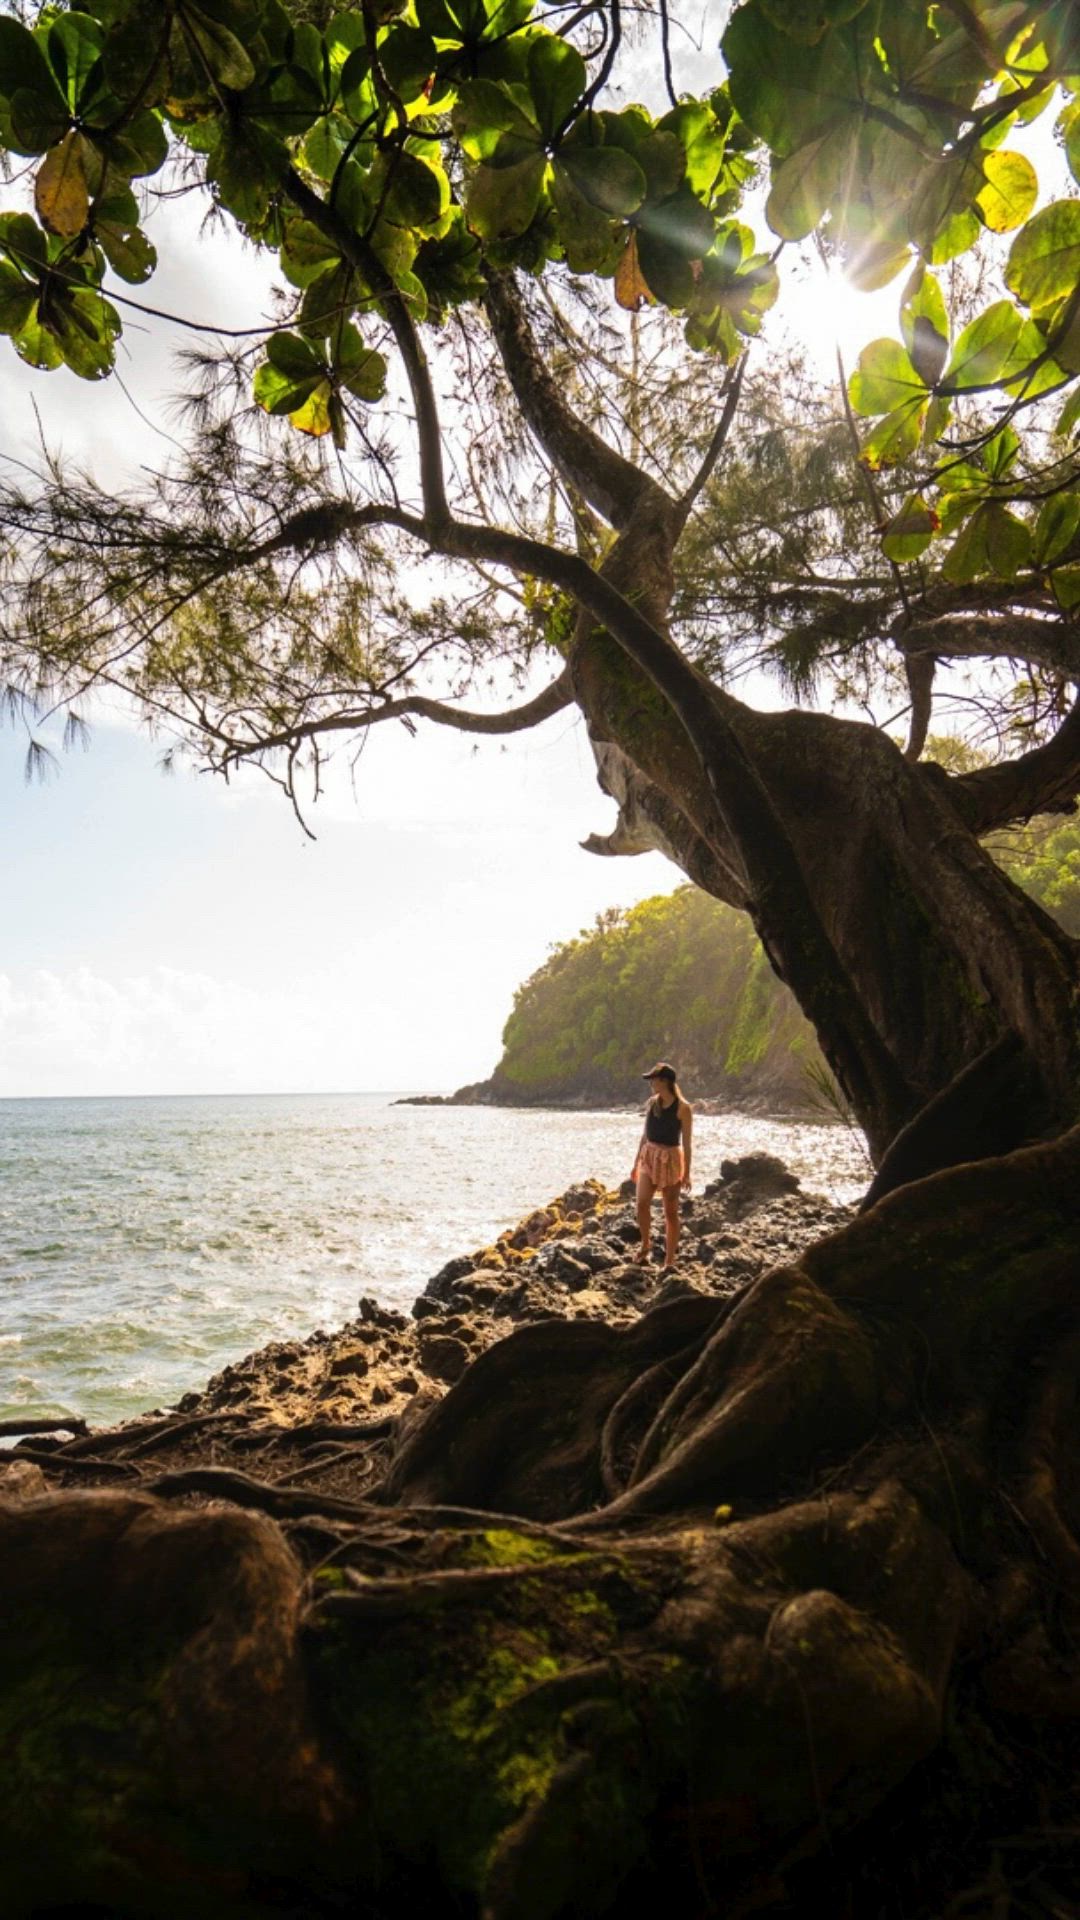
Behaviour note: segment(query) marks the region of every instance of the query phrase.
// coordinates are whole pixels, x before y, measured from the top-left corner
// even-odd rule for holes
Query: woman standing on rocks
[[[690,1189],[692,1110],[678,1087],[675,1068],[662,1061],[641,1077],[649,1081],[651,1097],[646,1112],[645,1125],[631,1177],[637,1188],[637,1216],[641,1237],[640,1260],[646,1264],[650,1257],[652,1203],[655,1192],[660,1189],[664,1214],[665,1240],[664,1271],[674,1267],[678,1244],[680,1221],[679,1201],[680,1189]]]

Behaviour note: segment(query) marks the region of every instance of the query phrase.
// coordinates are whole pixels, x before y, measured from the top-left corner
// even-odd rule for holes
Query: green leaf
[[[363,13],[358,9],[354,11],[343,11],[334,15],[326,27],[322,37],[326,58],[331,74],[340,75],[353,52],[366,45],[366,31]],[[382,44],[385,48],[386,38],[384,34]]]
[[[888,339],[879,339],[863,350],[849,382],[849,397],[855,412],[868,415],[888,413],[913,401],[921,407],[928,399],[925,381],[921,379],[907,352],[898,342]]]
[[[542,151],[511,166],[498,168],[482,165],[477,168],[468,186],[466,208],[469,225],[481,238],[491,240],[519,235],[529,227],[538,209],[547,169],[547,159]]]
[[[215,185],[220,199],[243,224],[257,229],[267,217],[272,189],[287,167],[288,155],[283,145],[257,126],[241,124],[240,133],[226,132],[208,160],[205,178]]]
[[[1074,179],[1080,184],[1080,100],[1073,99],[1063,110],[1056,124],[1056,129],[1062,142],[1070,170]]]
[[[462,84],[450,119],[467,157],[486,163],[490,162],[506,133],[513,133],[526,146],[541,150],[543,143],[539,127],[520,102],[520,89],[512,96],[507,86],[483,79]]]
[[[28,322],[35,308],[37,299],[37,286],[4,261],[0,262],[0,333],[17,334]]]
[[[952,416],[952,402],[948,397],[935,396],[930,402],[922,430],[920,446],[925,450],[934,446],[949,426]]]
[[[685,158],[685,180],[688,187],[704,201],[709,202],[724,169],[726,144],[724,132],[711,106],[703,102],[687,101],[672,109],[657,122],[657,132],[676,137]]]
[[[113,25],[105,40],[102,51],[103,72],[107,84],[120,100],[129,100],[137,95],[151,98],[155,103],[160,98],[168,72],[167,60],[162,45],[162,12],[160,0],[137,0],[128,13]]]
[[[938,516],[921,494],[912,494],[900,510],[887,524],[883,532],[882,549],[886,557],[899,564],[915,560],[925,552],[940,524]]]
[[[1019,435],[1011,425],[1006,425],[998,431],[982,450],[982,460],[986,471],[993,480],[1002,481],[1015,462],[1020,449]]]
[[[17,264],[26,266],[27,270],[34,271],[48,262],[48,245],[46,237],[32,216],[22,213],[0,213],[0,246]]]
[[[350,53],[340,75],[338,93],[342,107],[356,125],[365,123],[373,111],[377,110],[378,100],[371,74],[371,58],[366,46],[360,46]]]
[[[437,58],[434,42],[430,35],[421,28],[400,22],[388,30],[379,47],[379,61],[390,85],[406,105],[419,97],[435,70]]]
[[[56,81],[42,48],[35,36],[24,26],[6,15],[0,17],[0,97],[11,98],[21,89],[47,96],[56,92]]]
[[[476,238],[467,227],[462,208],[455,206],[451,210],[446,232],[438,237],[424,242],[416,255],[413,269],[427,291],[431,316],[438,322],[449,308],[478,297],[482,291],[482,252]]]
[[[909,197],[906,219],[909,236],[925,255],[929,252],[937,264],[964,250],[978,238],[982,226],[973,209],[977,196],[988,188],[982,165],[963,150],[921,168],[917,173]]]
[[[946,558],[942,570],[944,576],[951,584],[966,585],[979,578],[990,577],[1011,581],[1031,561],[1032,541],[1030,528],[999,503],[991,501],[981,504],[965,525]]]
[[[72,11],[59,16],[49,28],[47,43],[48,57],[69,107],[73,113],[78,110],[102,51],[105,36],[101,23],[84,13]]]
[[[561,168],[582,200],[601,213],[623,219],[638,210],[645,198],[646,182],[642,169],[631,156],[617,149],[598,146],[591,147],[564,141],[558,150],[556,169]]]
[[[1024,156],[1012,151],[986,153],[981,160],[986,183],[975,199],[975,206],[986,227],[997,234],[1013,231],[1027,220],[1038,197],[1038,179],[1034,168]]]
[[[48,94],[21,88],[12,95],[10,102],[10,118],[16,150],[27,155],[43,154],[62,139],[70,124],[70,114],[55,87]]]
[[[1078,386],[1069,398],[1058,419],[1053,430],[1057,437],[1067,440],[1071,439],[1080,420],[1080,386]]]
[[[1009,395],[1031,400],[1067,383],[1069,375],[1049,354],[1045,328],[1045,316],[1040,316],[1040,321],[1026,320],[1022,326],[1007,372],[1010,376],[1004,390]]]
[[[316,177],[325,182],[331,181],[352,137],[353,129],[348,121],[338,114],[320,116],[306,134],[303,144],[304,163]]]
[[[341,384],[353,395],[367,404],[382,399],[386,389],[387,363],[382,354],[367,347],[357,329],[349,324],[342,328],[335,350],[335,373]]]
[[[929,388],[936,385],[949,356],[949,320],[938,280],[920,262],[905,287],[901,298],[900,321],[904,341],[916,372]]]
[[[848,100],[858,98],[858,79],[845,62],[846,49],[834,36],[814,47],[799,45],[751,4],[736,7],[721,42],[731,96],[742,120],[781,158],[830,128],[845,111]]]
[[[255,68],[244,46],[230,29],[187,0],[183,0],[183,19],[210,76],[221,86],[241,92],[255,81]]]
[[[306,341],[294,333],[284,331],[272,334],[267,342],[267,360],[283,376],[297,382],[320,376],[325,372],[325,363],[321,354]]]
[[[688,308],[694,296],[695,282],[693,267],[683,251],[670,246],[658,231],[642,226],[637,235],[637,261],[639,274],[653,297],[671,309],[678,310]]]
[[[661,202],[643,206],[638,221],[642,236],[661,244],[687,262],[703,259],[716,240],[716,227],[712,216],[691,190],[685,181],[677,192]]]
[[[381,199],[385,217],[403,226],[421,228],[436,225],[448,208],[450,199],[449,182],[441,167],[434,167],[407,150],[400,149],[387,157],[380,156],[372,170],[370,195],[377,205]],[[384,176],[386,184],[383,198]]]
[[[1050,582],[1058,602],[1064,611],[1071,612],[1080,604],[1080,566],[1056,568],[1050,576]]]
[[[964,209],[947,219],[937,232],[929,249],[930,264],[936,266],[946,264],[974,247],[980,236],[981,226],[977,215],[971,209]]]
[[[1053,306],[1071,292],[1080,277],[1080,200],[1067,200],[1053,203],[1036,214],[1016,238],[1010,252],[1005,274],[1006,285],[1023,303],[1037,312]]]
[[[860,460],[873,471],[898,464],[912,455],[919,446],[927,410],[925,393],[921,398],[912,398],[889,412],[879,421],[861,448]]]
[[[112,369],[114,362],[113,343],[121,331],[119,316],[109,302],[97,291],[87,288],[65,292],[50,299],[44,322],[52,333],[66,364],[79,378],[94,381],[104,378]]]
[[[692,299],[693,310],[702,314],[720,311],[726,314],[740,333],[752,336],[759,332],[762,315],[774,304],[779,292],[779,279],[775,265],[766,255],[753,252],[754,240],[751,231],[737,223],[732,223],[718,235],[716,243],[703,260]]]
[[[151,277],[157,262],[156,250],[138,225],[138,207],[133,195],[128,192],[112,195],[96,204],[93,215],[93,232],[111,266],[120,277],[130,284],[141,284]]]
[[[773,232],[783,239],[798,240],[811,233],[820,223],[836,192],[844,163],[851,151],[851,136],[847,127],[820,135],[773,165],[771,188],[765,210],[766,219]]]
[[[686,175],[686,155],[682,145],[674,133],[654,130],[650,119],[643,108],[631,107],[618,114],[605,112],[601,115],[584,117],[581,126],[598,119],[603,129],[603,144],[609,151],[614,148],[630,154],[642,171],[646,182],[646,197],[652,201],[667,198],[677,190]]]
[[[39,369],[52,370],[62,365],[64,357],[60,347],[52,332],[41,321],[39,304],[36,300],[30,316],[13,338],[17,353],[24,362]]]
[[[942,492],[975,490],[984,494],[987,486],[987,475],[984,468],[968,461],[951,460],[935,474],[935,482]]]
[[[585,91],[586,71],[583,59],[574,47],[557,36],[545,32],[537,35],[529,45],[527,63],[527,82],[539,126],[547,141],[555,140]]]
[[[324,339],[352,313],[364,297],[364,290],[355,271],[341,260],[337,265],[315,277],[308,286],[303,299],[297,323],[304,333]]]
[[[122,131],[106,134],[89,129],[89,136],[115,170],[128,178],[153,174],[163,165],[168,153],[168,141],[165,129],[157,113],[146,110],[136,115]]]
[[[816,44],[833,26],[845,23],[863,10],[869,0],[760,0],[762,11],[773,24],[795,40],[807,44]]]
[[[266,361],[256,371],[253,381],[253,396],[257,404],[273,416],[289,415],[302,406],[319,385],[330,386],[323,370],[304,380],[293,379]]]
[[[851,286],[862,292],[876,291],[888,284],[911,263],[910,246],[888,237],[875,243],[863,243],[846,250],[846,278]]]
[[[302,289],[307,287],[322,274],[338,263],[340,256],[333,244],[316,226],[305,220],[293,219],[287,223],[279,257],[282,269],[290,283],[295,287]]]
[[[959,392],[975,390],[997,381],[1016,366],[1015,356],[1023,330],[1022,318],[1010,301],[1003,300],[993,304],[964,329],[958,339],[945,372],[944,384]]]
[[[1044,568],[1052,565],[1063,556],[1075,540],[1080,526],[1080,497],[1074,492],[1056,494],[1044,503],[1039,513],[1034,532],[1033,547],[1033,565]]]
[[[582,197],[558,156],[553,163],[550,193],[558,224],[559,239],[569,268],[573,273],[588,274],[614,273],[624,243],[623,236],[625,230],[619,227],[602,211]]]

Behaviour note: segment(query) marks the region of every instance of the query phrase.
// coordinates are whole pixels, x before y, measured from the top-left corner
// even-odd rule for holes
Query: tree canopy
[[[1079,27],[1067,0],[944,5],[758,0],[715,12],[728,81],[703,97],[675,96],[664,111],[624,104],[627,19],[617,2],[569,10],[517,0],[422,0],[347,8],[266,0],[105,0],[79,9],[22,7],[0,21],[0,140],[18,174],[0,224],[0,326],[28,365],[102,379],[156,264],[153,217],[163,192],[198,192],[281,268],[282,317],[261,339],[203,355],[202,437],[151,499],[108,502],[55,471],[43,492],[8,494],[8,681],[49,695],[106,675],[189,727],[217,761],[284,750],[409,709],[402,679],[441,653],[446,691],[459,696],[493,645],[526,657],[541,640],[565,651],[568,614],[627,482],[624,460],[658,458],[697,515],[684,543],[684,645],[715,664],[741,624],[770,631],[787,681],[805,694],[819,660],[874,646],[877,669],[909,680],[914,740],[925,735],[935,661],[988,657],[1019,663],[1027,717],[1044,730],[1060,716],[1079,596],[1080,200],[1049,196],[1016,141],[1039,115],[1051,116],[1074,181],[1080,172]],[[803,412],[797,445],[759,412],[710,486],[747,354],[778,294],[785,255],[809,237],[857,287],[898,284],[899,337],[869,343],[847,382],[848,421]],[[482,308],[505,360],[522,308],[608,448],[599,483],[581,488],[583,446],[542,447],[549,486],[537,486],[535,422],[498,406],[507,371],[492,362]],[[395,532],[445,559],[452,597],[429,608],[387,587],[385,538]],[[785,520],[781,553],[734,501],[790,482],[802,470],[804,526]],[[485,626],[479,569],[496,569],[504,604]],[[650,22],[671,90],[670,17],[662,6]],[[335,443],[341,459],[307,458],[295,435]],[[491,447],[473,445],[476,414],[495,406]],[[976,300],[956,262],[988,259]],[[268,419],[261,440],[237,403],[244,393]],[[733,562],[716,566],[717,517]]]

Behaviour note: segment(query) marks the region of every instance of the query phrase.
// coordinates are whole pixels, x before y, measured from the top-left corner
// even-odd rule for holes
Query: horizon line
[[[452,1092],[457,1089],[399,1088],[353,1088],[343,1089],[318,1088],[314,1089],[214,1090],[162,1092],[144,1092],[0,1094],[0,1103],[32,1100],[129,1099],[288,1098],[370,1096],[388,1094],[411,1096],[416,1094]]]

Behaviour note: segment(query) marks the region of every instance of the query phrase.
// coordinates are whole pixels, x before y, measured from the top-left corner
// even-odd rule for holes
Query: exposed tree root
[[[679,1913],[829,1910],[859,1920],[938,1920],[952,1912],[1055,1920],[1080,1772],[1071,1736],[1080,1713],[1080,1460],[1076,1451],[1080,1313],[1075,1286],[1080,1144],[1079,1128],[1055,1142],[908,1185],[729,1304],[686,1297],[618,1332],[589,1322],[531,1324],[482,1356],[398,1449],[376,1500],[353,1502],[209,1467],[162,1475],[143,1490],[60,1494],[0,1510],[0,1696],[6,1769],[0,1841],[19,1865],[13,1915],[82,1901],[138,1915],[370,1912],[388,1920],[434,1907],[496,1920],[560,1920],[664,1902]],[[1023,1871],[982,1843],[1013,1797],[1048,1830],[1013,1836],[1038,1848],[1024,1901],[1007,1905]],[[873,1834],[911,1856],[901,1905],[873,1892]],[[1025,1782],[1022,1749],[1053,1757],[1051,1775]],[[918,1818],[938,1833],[920,1884]],[[95,1457],[63,1450],[65,1472]]]

